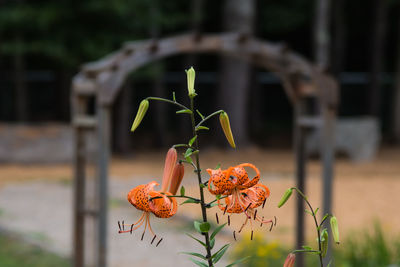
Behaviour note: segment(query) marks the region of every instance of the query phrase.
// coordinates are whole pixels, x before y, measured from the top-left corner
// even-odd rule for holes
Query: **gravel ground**
[[[0,170],[0,228],[22,234],[27,239],[64,256],[70,256],[72,245],[72,208],[71,169],[69,165],[46,166],[26,165],[1,165]],[[141,215],[125,199],[126,194],[132,187],[153,180],[161,180],[164,153],[150,152],[145,154],[138,155],[132,159],[114,159],[111,168],[112,178],[110,184],[111,191],[108,235],[109,241],[109,260],[111,266],[188,266],[187,256],[177,253],[183,251],[195,251],[194,242],[183,234],[189,229],[188,217],[199,218],[199,208],[191,204],[179,207],[178,215],[166,220],[156,219],[151,221],[153,228],[164,240],[157,249],[150,245],[150,240],[140,242],[141,231],[133,235],[118,235],[116,222],[123,219],[127,222],[132,222]],[[374,220],[380,220],[387,233],[400,233],[400,214],[397,207],[400,202],[400,149],[386,149],[381,151],[375,161],[367,163],[352,163],[345,159],[338,160],[336,166],[336,178],[334,184],[334,212],[340,223],[342,237],[348,236],[355,229],[370,228]],[[263,182],[270,187],[271,197],[262,213],[266,218],[276,216],[279,224],[271,233],[264,229],[255,229],[271,240],[275,240],[288,245],[292,244],[294,236],[294,201],[290,200],[285,208],[277,209],[276,205],[285,189],[296,184],[293,178],[293,155],[288,151],[265,151],[252,149],[233,153],[209,150],[202,153],[202,165],[214,167],[220,161],[223,168],[246,161],[251,162],[260,168]],[[308,167],[309,178],[307,184],[307,189],[310,200],[315,206],[319,206],[321,197],[320,167],[317,161],[311,161]],[[196,195],[195,178],[187,168],[184,184],[190,194]],[[232,227],[238,227],[243,220],[239,215],[232,219]],[[308,220],[307,235],[312,240],[312,221]],[[234,242],[229,229],[223,241]],[[214,221],[216,209],[209,215]],[[220,215],[220,221],[227,220]]]

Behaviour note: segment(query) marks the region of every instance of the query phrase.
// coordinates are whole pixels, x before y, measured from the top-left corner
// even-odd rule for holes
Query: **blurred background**
[[[72,170],[73,136],[70,99],[72,77],[79,71],[81,64],[97,60],[118,49],[127,41],[157,39],[186,32],[213,33],[232,31],[253,35],[259,39],[282,43],[337,79],[340,85],[340,101],[336,131],[336,155],[333,210],[339,220],[343,242],[336,250],[337,266],[400,266],[400,215],[398,211],[400,180],[400,1],[396,0],[313,0],[227,0],[223,1],[191,0],[187,1],[135,0],[71,0],[47,1],[2,0],[0,4],[0,266],[69,266],[72,249]],[[275,207],[286,188],[295,185],[293,142],[293,108],[285,94],[281,82],[275,75],[248,63],[216,54],[184,54],[160,60],[133,72],[113,105],[112,148],[109,212],[109,266],[120,266],[134,263],[140,266],[188,266],[187,256],[175,254],[193,244],[179,229],[191,230],[190,219],[200,215],[189,205],[182,206],[182,213],[166,225],[154,220],[155,228],[166,237],[165,244],[157,249],[139,241],[139,237],[117,235],[116,220],[135,220],[139,215],[125,200],[126,193],[133,187],[152,179],[161,180],[164,155],[169,146],[187,140],[190,133],[189,123],[184,117],[176,119],[174,109],[166,105],[152,104],[140,128],[132,135],[129,130],[140,100],[149,95],[170,97],[173,90],[184,104],[187,90],[185,69],[194,66],[197,72],[196,78],[197,104],[203,115],[221,108],[229,113],[238,150],[228,150],[217,120],[210,122],[210,134],[200,138],[202,165],[211,169],[221,162],[223,169],[243,162],[252,162],[261,170],[262,180],[271,190],[271,201],[264,211],[265,216],[278,216],[279,226],[271,233],[264,229],[257,229],[257,238],[250,243],[245,234],[235,243],[228,229],[223,240],[234,242],[226,262],[250,253],[254,257],[244,266],[281,266],[288,251],[293,247],[295,231],[294,218],[294,199],[284,210]],[[315,145],[315,136],[311,135],[307,143],[311,162],[308,169],[307,192],[316,207],[321,205],[321,168]],[[183,184],[196,195],[195,180],[188,170]],[[307,221],[306,237],[313,244],[311,221]]]

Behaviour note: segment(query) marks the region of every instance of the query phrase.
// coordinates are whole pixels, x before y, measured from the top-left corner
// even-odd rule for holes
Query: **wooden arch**
[[[97,222],[96,266],[106,266],[107,199],[108,165],[110,150],[110,128],[111,122],[110,109],[117,95],[129,74],[139,68],[154,61],[173,55],[185,53],[221,53],[246,60],[276,74],[281,80],[285,91],[294,108],[294,134],[296,157],[296,169],[297,186],[304,191],[306,170],[305,139],[307,133],[310,128],[319,128],[321,132],[321,152],[323,167],[324,212],[330,212],[331,206],[333,167],[333,129],[337,103],[338,89],[337,83],[329,76],[318,71],[316,67],[298,54],[292,51],[285,44],[275,44],[264,41],[240,33],[223,33],[206,35],[188,34],[157,40],[138,41],[126,43],[121,49],[97,61],[85,64],[77,75],[73,78],[72,87],[72,121],[75,131],[74,180],[75,197],[74,212],[74,266],[84,266],[84,252],[85,234],[84,223],[87,216],[93,216]],[[87,153],[86,134],[93,130],[98,137],[96,166],[97,170],[96,193],[98,201],[98,206],[88,210],[85,199]],[[304,230],[303,205],[301,200],[298,204],[297,219],[297,243],[302,243],[304,236]],[[96,103],[95,114],[88,114],[89,100],[94,98]],[[306,99],[314,98],[318,106],[310,111],[307,107]]]

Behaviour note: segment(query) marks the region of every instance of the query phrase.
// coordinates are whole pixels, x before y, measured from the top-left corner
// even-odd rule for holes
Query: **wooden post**
[[[107,221],[108,199],[108,169],[110,149],[110,140],[111,118],[111,114],[110,107],[107,105],[98,103],[97,107],[98,125],[98,142],[99,147],[98,156],[98,186],[97,191],[99,204],[98,217],[98,226],[97,263],[96,267],[103,267],[107,266]]]
[[[305,182],[306,178],[306,149],[305,149],[306,131],[308,130],[299,123],[301,116],[305,114],[304,99],[297,99],[294,105],[294,142],[296,174],[296,187],[302,191],[302,192],[306,193],[306,186]],[[305,207],[303,199],[299,196],[297,197],[296,214],[296,249],[301,248],[302,245],[304,245],[305,227],[304,218],[304,211]],[[296,257],[296,267],[304,267],[304,258],[302,253],[298,253]]]
[[[86,164],[85,151],[86,146],[85,137],[85,130],[78,125],[74,125],[74,196],[74,238],[73,242],[74,246],[73,250],[74,256],[74,267],[83,267],[85,258],[84,243],[85,231],[84,227],[85,215],[85,196],[84,198],[86,184],[85,169]],[[81,98],[76,95],[72,95],[73,117],[85,111],[87,103]]]
[[[322,190],[323,194],[323,212],[322,217],[326,214],[332,214],[333,182],[333,177],[334,169],[333,171],[334,157],[334,139],[335,117],[335,110],[331,109],[330,110],[325,104],[322,109],[323,124],[321,130],[321,150],[320,154],[322,158],[322,162],[323,166],[322,170],[323,182],[323,186]],[[324,265],[327,266],[332,258],[331,249],[329,249],[328,253],[324,259]],[[332,249],[332,238],[330,238],[328,246]],[[331,230],[330,235],[331,237]]]

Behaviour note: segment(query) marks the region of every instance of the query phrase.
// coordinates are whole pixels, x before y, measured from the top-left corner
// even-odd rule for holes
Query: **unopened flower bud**
[[[136,129],[140,124],[143,118],[144,117],[149,106],[149,101],[146,99],[145,99],[141,101],[139,108],[133,123],[131,128],[131,132],[134,132]]]
[[[224,111],[222,112],[221,112],[219,117],[220,123],[226,138],[232,148],[235,148],[236,146],[233,137],[230,125],[229,118],[226,112]]]
[[[188,93],[189,97],[194,98],[192,97],[196,96],[196,95],[194,87],[195,77],[195,71],[193,67],[189,68],[191,69],[185,70],[187,75]]]
[[[286,190],[279,203],[278,204],[278,208],[282,207],[287,201],[290,197],[292,193],[292,190],[294,189],[290,188]]]
[[[170,187],[169,192],[173,195],[175,195],[179,187],[184,176],[184,165],[181,163],[179,163],[175,165],[172,175]]]
[[[293,267],[295,262],[295,256],[296,258],[295,254],[291,253],[289,253],[284,263],[283,267]]]
[[[164,171],[162,180],[161,191],[164,192],[168,189],[171,179],[175,164],[176,164],[177,157],[177,153],[176,149],[172,147],[172,148],[169,149],[166,156],[165,161]]]
[[[329,238],[328,237],[328,232],[326,228],[324,229],[323,230],[321,234],[321,256],[324,257],[326,256],[328,249]]]
[[[332,216],[330,220],[331,229],[334,241],[338,244],[340,243],[339,238],[339,232],[337,218],[334,216]]]

